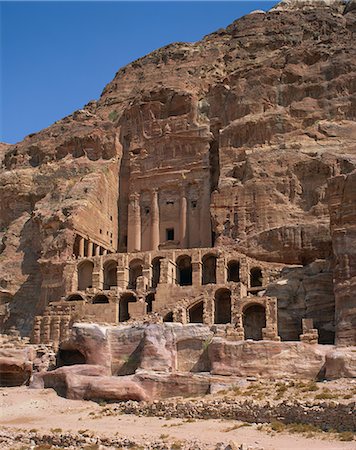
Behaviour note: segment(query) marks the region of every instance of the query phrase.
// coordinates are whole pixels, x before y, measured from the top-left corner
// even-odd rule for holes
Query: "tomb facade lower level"
[[[266,296],[265,289],[268,284],[278,279],[285,265],[258,261],[234,250],[214,248],[196,248],[192,249],[176,249],[99,255],[68,260],[66,267],[66,280],[65,295],[56,301],[52,301],[46,306],[42,315],[36,316],[32,336],[33,343],[59,343],[67,338],[73,322],[90,322],[110,324],[141,322],[161,322],[200,323],[214,327],[215,333],[230,337],[231,339],[280,340],[278,333],[278,308],[277,297]]]

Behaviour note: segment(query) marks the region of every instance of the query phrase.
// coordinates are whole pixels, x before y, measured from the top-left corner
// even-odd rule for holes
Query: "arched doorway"
[[[202,283],[203,285],[210,284],[216,284],[216,273],[217,257],[214,255],[205,255],[202,260]]]
[[[128,288],[131,289],[136,289],[137,287],[137,278],[143,275],[143,261],[139,259],[135,260],[131,261],[129,265],[129,283]]]
[[[250,270],[250,286],[251,288],[255,287],[259,287],[262,286],[262,271],[260,268],[256,267],[255,267]]]
[[[227,271],[227,281],[230,282],[239,282],[240,280],[240,265],[238,261],[233,260],[228,262]]]
[[[192,323],[203,323],[204,304],[202,300],[191,307],[188,312],[189,314],[189,322]]]
[[[109,303],[108,297],[107,296],[102,294],[99,294],[95,296],[92,302],[94,304],[102,304]]]
[[[104,265],[104,290],[109,289],[114,286],[117,286],[117,262],[115,261],[107,261]]]
[[[151,293],[147,295],[145,300],[146,304],[146,311],[147,313],[151,313],[153,310],[153,303],[155,300],[155,294],[153,293]]]
[[[132,302],[136,302],[136,298],[134,294],[130,293],[123,293],[121,297],[119,303],[119,322],[124,322],[130,319],[129,311],[129,307],[128,304]]]
[[[87,289],[92,287],[92,276],[94,265],[92,261],[87,260],[82,262],[78,265],[78,289],[79,291],[83,291]]]
[[[231,290],[223,288],[216,291],[215,295],[214,304],[214,318],[215,316],[214,324],[224,324],[231,323]]]
[[[160,281],[161,263],[161,259],[164,259],[161,257],[157,257],[152,260],[152,282],[151,284],[153,288],[156,288]]]
[[[191,257],[187,255],[183,255],[179,257],[178,257],[176,261],[177,271],[177,281],[179,285],[183,286],[192,285],[192,268]]]
[[[245,339],[262,340],[263,337],[262,333],[262,329],[266,327],[266,311],[264,306],[259,304],[255,304],[246,307],[243,312],[243,323]]]

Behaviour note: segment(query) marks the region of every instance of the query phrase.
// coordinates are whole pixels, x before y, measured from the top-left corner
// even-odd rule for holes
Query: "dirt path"
[[[342,442],[330,439],[330,435],[321,433],[319,438],[307,438],[301,435],[282,433],[268,434],[267,432],[258,430],[256,425],[244,426],[228,431],[233,427],[242,423],[234,421],[218,420],[202,420],[190,421],[179,419],[166,420],[161,418],[149,417],[139,417],[132,415],[109,416],[94,418],[99,415],[102,407],[93,402],[68,400],[57,396],[53,390],[31,390],[26,387],[19,388],[0,388],[0,405],[1,411],[0,426],[25,430],[35,429],[41,431],[48,431],[55,429],[66,431],[90,430],[96,434],[106,436],[118,435],[136,439],[143,442],[148,439],[156,439],[165,435],[177,440],[197,440],[209,444],[232,441],[262,447],[267,450],[356,450],[356,442]]]

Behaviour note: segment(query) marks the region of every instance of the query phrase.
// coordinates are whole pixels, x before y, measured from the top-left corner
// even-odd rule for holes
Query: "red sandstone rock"
[[[174,166],[182,184],[187,166],[199,169],[199,199],[205,199],[200,220],[204,225],[201,230],[191,226],[191,247],[211,246],[210,222],[215,238],[215,246],[231,247],[260,260],[285,264],[307,264],[322,258],[331,269],[335,257],[336,330],[338,344],[352,345],[356,344],[354,262],[356,253],[354,228],[355,178],[353,171],[356,166],[355,133],[356,102],[355,93],[356,49],[352,44],[356,28],[355,2],[286,0],[269,12],[249,14],[196,43],[176,43],[155,51],[119,70],[112,81],[105,87],[99,100],[14,145],[0,144],[0,285],[12,296],[10,317],[3,322],[6,329],[13,325],[29,335],[35,315],[42,314],[49,301],[56,301],[72,290],[74,265],[70,260],[77,246],[76,235],[88,236],[109,251],[126,251],[129,187],[135,187],[139,175]],[[314,278],[317,288],[307,286],[313,298],[298,296],[298,309],[307,310],[319,320],[325,310],[329,319],[320,325],[323,330],[332,328],[331,273]],[[95,338],[85,358],[92,363],[106,358],[107,352]],[[125,359],[129,355],[120,350],[111,365],[126,373],[136,369],[136,361],[128,368]],[[136,335],[116,344],[119,349],[127,345],[130,355],[141,337]],[[156,338],[144,359],[148,362],[162,344]],[[284,308],[285,330],[293,318]],[[156,176],[146,179],[149,188]],[[169,358],[169,349],[158,365]],[[284,303],[293,301],[282,293]]]
[[[211,363],[211,373],[219,375],[234,375],[243,377],[254,376],[272,378],[279,378],[283,377],[290,378],[315,379],[323,372],[327,353],[334,347],[305,344],[300,342],[244,341],[235,342],[229,341],[219,338],[214,338],[209,346],[209,356]]]
[[[18,386],[27,383],[31,376],[33,368],[33,361],[36,353],[29,347],[18,348],[10,347],[8,348],[1,348],[0,353],[0,386]]]
[[[327,379],[348,378],[356,378],[356,347],[337,349],[327,353],[326,358],[326,371],[325,376]]]

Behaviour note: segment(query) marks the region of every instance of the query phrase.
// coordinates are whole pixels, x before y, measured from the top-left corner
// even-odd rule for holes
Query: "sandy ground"
[[[118,435],[136,439],[143,442],[147,439],[156,439],[164,435],[177,440],[191,440],[195,439],[208,444],[231,441],[262,447],[266,450],[356,450],[356,441],[350,442],[343,442],[332,440],[328,434],[321,433],[316,437],[308,438],[301,435],[282,433],[271,434],[257,429],[257,425],[247,426],[227,431],[239,422],[223,420],[198,420],[191,422],[181,419],[172,419],[168,420],[152,417],[138,417],[133,415],[107,416],[95,418],[103,407],[91,401],[79,401],[69,400],[59,397],[52,389],[40,390],[31,390],[26,387],[0,388],[0,426],[25,430],[35,429],[39,431],[48,431],[59,428],[64,431],[70,431],[89,430],[98,435],[107,436]]]

